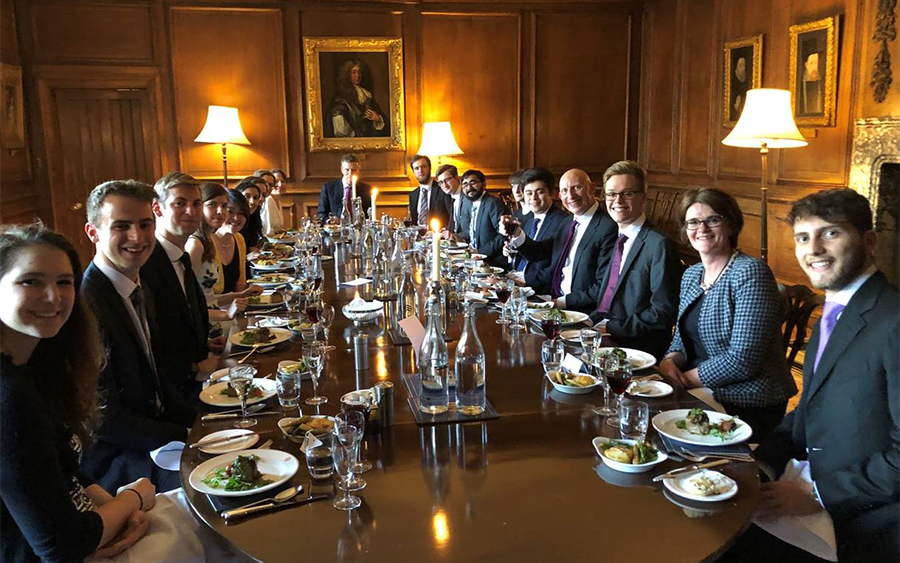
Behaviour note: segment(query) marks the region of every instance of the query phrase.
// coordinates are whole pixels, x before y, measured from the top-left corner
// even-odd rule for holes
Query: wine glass
[[[594,350],[600,335],[597,331],[592,328],[582,328],[579,334],[580,340],[584,354],[589,358],[593,357]]]
[[[545,314],[541,320],[541,328],[547,338],[555,341],[559,335],[560,323],[557,319],[549,317],[549,314]]]
[[[241,364],[233,366],[229,369],[228,378],[229,385],[236,393],[240,401],[241,409],[241,418],[234,423],[235,428],[247,428],[255,426],[258,421],[254,418],[248,418],[247,407],[247,397],[251,389],[253,379],[257,372],[253,366]]]
[[[356,456],[353,462],[353,478],[348,482],[348,491],[359,491],[366,487],[367,483],[364,479],[357,475],[372,468],[372,464],[368,462],[364,463],[360,461],[360,447],[357,447]],[[337,420],[350,424],[358,428],[361,437],[363,437],[365,432],[365,414],[357,410],[345,410],[337,414]]]
[[[361,506],[361,500],[357,496],[350,494],[350,484],[353,479],[353,468],[362,434],[360,428],[346,421],[341,421],[339,417],[334,426],[332,442],[332,451],[334,468],[339,478],[338,490],[340,494],[333,500],[333,507],[342,510],[352,510]]]
[[[605,376],[606,372],[614,370],[619,365],[619,358],[614,354],[610,354],[599,356],[595,354],[595,358],[592,362],[592,367],[595,372],[595,376],[601,381],[604,392],[604,406],[594,408],[594,413],[603,416],[612,416],[617,414],[617,410],[609,406],[610,393],[610,389]]]
[[[511,310],[513,317],[511,326],[509,327],[515,329],[525,329],[524,321],[524,314],[527,308],[527,298],[524,291],[519,288],[515,288],[511,300]]]
[[[547,340],[542,343],[541,350],[542,363],[546,372],[559,370],[565,353],[564,345],[561,341],[555,340]]]
[[[626,360],[621,359],[617,362],[617,366],[613,369],[605,371],[605,376],[610,389],[616,394],[617,414],[621,406],[622,396],[627,389],[631,381],[632,375],[632,365]],[[619,417],[615,415],[607,417],[606,424],[619,429]]]
[[[511,215],[504,215],[502,218],[503,223],[506,230],[508,239],[512,239],[515,234],[517,229],[520,225],[520,221]]]
[[[313,396],[306,399],[305,403],[309,405],[320,405],[328,402],[327,397],[319,396],[317,389],[325,359],[324,344],[319,341],[314,340],[303,343],[303,356],[307,364],[311,367],[312,375],[311,379],[313,387]]]
[[[335,346],[328,344],[329,336],[329,329],[333,321],[335,314],[335,309],[331,304],[323,303],[319,316],[319,322],[323,328],[325,344],[324,350],[326,352],[335,350]]]
[[[501,306],[501,314],[495,323],[505,325],[510,323],[507,312],[507,307],[506,305],[512,292],[513,284],[512,280],[506,279],[501,279],[495,286],[495,291]]]

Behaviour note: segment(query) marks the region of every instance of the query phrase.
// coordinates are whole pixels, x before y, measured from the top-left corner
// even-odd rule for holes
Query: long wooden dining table
[[[303,382],[301,406],[304,414],[336,414],[340,409],[341,395],[386,380],[394,383],[394,425],[365,438],[362,450],[374,468],[361,476],[367,481],[360,508],[349,512],[335,510],[327,500],[280,510],[226,524],[206,495],[192,489],[187,478],[195,467],[213,456],[186,448],[180,462],[183,490],[196,517],[248,559],[265,562],[372,561],[510,561],[699,562],[715,560],[749,525],[760,492],[756,464],[734,462],[719,469],[738,483],[738,494],[725,502],[694,502],[672,494],[651,477],[686,464],[669,460],[644,474],[618,473],[603,464],[591,444],[594,436],[618,437],[618,432],[592,411],[603,401],[602,390],[579,396],[558,393],[544,375],[539,351],[544,335],[495,324],[499,313],[485,308],[477,313],[476,326],[486,354],[487,398],[501,416],[489,421],[418,426],[414,419],[401,375],[416,370],[411,345],[394,345],[385,331],[384,318],[377,326],[355,327],[341,312],[341,307],[366,290],[340,284],[355,277],[342,252],[335,252],[336,259],[325,263],[324,299],[337,309],[327,342],[336,348],[328,353],[318,392],[329,400],[317,409],[302,403],[313,392],[310,383]],[[297,456],[301,467],[291,481],[318,492],[332,487],[312,484],[299,445],[283,436],[276,424],[280,416],[263,416],[256,429],[275,441],[272,448]],[[252,357],[261,376],[275,371],[279,360],[300,358],[302,340],[298,336],[273,351]],[[694,397],[679,390],[666,398],[646,399],[652,413],[698,405]],[[361,330],[369,335],[369,370],[356,371],[352,337]],[[232,427],[233,420],[203,423],[198,418],[188,437],[191,444],[210,433]],[[461,313],[451,318],[449,335],[457,339],[461,331]],[[220,368],[235,364],[228,347],[223,354]],[[246,325],[246,318],[231,328],[232,332]],[[287,409],[284,416],[297,416],[297,409]],[[273,397],[270,408],[281,409]]]

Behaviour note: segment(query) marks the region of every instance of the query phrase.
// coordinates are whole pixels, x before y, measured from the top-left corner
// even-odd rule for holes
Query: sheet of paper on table
[[[418,357],[419,350],[425,337],[425,329],[421,322],[417,317],[413,315],[400,320],[398,323],[405,332],[410,341],[417,359]]]
[[[701,388],[689,389],[688,392],[696,398],[709,406],[716,411],[725,414],[726,412],[724,406],[715,399],[711,389],[706,387],[699,387]]]
[[[567,352],[561,364],[561,366],[567,370],[571,373],[579,373],[583,371],[584,365],[582,361],[578,358]]]

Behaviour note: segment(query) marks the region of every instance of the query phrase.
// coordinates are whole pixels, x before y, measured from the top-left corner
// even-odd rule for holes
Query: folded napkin
[[[716,411],[720,413],[726,414],[726,411],[723,405],[715,400],[712,390],[707,387],[699,387],[701,388],[689,389],[687,392]]]
[[[837,561],[836,542],[833,522],[828,512],[823,510],[815,514],[803,516],[784,516],[773,519],[763,519],[756,517],[753,522],[760,527],[781,540],[828,561]],[[808,461],[798,461],[792,458],[787,464],[784,472],[779,480],[793,482],[812,483]]]
[[[180,458],[186,443],[179,441],[173,441],[157,449],[150,452],[150,457],[156,465],[163,469],[171,471],[179,471],[180,465]]]
[[[350,302],[346,307],[348,311],[357,313],[368,312],[373,312],[382,308],[383,304],[380,300],[374,300],[369,302],[360,297],[357,297]]]
[[[664,448],[667,452],[677,455],[681,452],[686,451],[691,454],[698,455],[728,455],[732,454],[745,455],[751,455],[751,450],[748,444],[744,443],[721,446],[710,446],[690,444],[676,440],[660,434],[660,438]]]

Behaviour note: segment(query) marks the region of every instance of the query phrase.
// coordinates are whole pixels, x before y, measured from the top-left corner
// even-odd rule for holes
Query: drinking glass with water
[[[542,343],[541,350],[542,363],[546,372],[559,370],[565,353],[564,346],[561,340],[547,340]]]
[[[619,426],[622,439],[632,439],[641,442],[645,441],[649,423],[649,407],[647,403],[640,401],[626,399],[621,401],[619,409]]]

